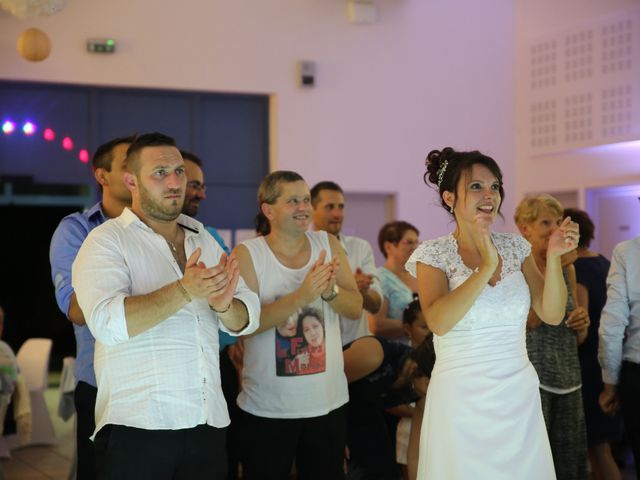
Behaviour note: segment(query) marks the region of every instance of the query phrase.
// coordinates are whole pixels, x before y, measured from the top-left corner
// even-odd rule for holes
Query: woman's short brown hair
[[[387,254],[383,245],[387,242],[397,245],[407,231],[413,231],[419,236],[419,232],[417,228],[411,224],[405,221],[393,221],[384,225],[381,229],[378,236],[378,244],[381,252],[387,259]]]

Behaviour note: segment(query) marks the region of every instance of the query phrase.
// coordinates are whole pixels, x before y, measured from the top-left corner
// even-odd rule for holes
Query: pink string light
[[[43,132],[43,136],[45,140],[49,141],[53,141],[55,138],[55,132],[50,128],[46,128]]]
[[[88,150],[84,149],[80,150],[78,155],[79,159],[82,163],[88,163],[89,161],[89,154]]]

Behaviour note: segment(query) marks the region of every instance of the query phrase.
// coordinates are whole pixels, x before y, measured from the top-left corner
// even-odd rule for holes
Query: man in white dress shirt
[[[620,407],[621,408],[625,429],[634,457],[637,475],[640,479],[640,402],[640,288],[640,237],[619,244],[615,247],[607,280],[607,301],[601,315],[599,331],[599,351],[598,356],[602,371],[604,389],[600,396],[600,404],[604,412],[612,414]]]
[[[357,237],[342,235],[341,231],[344,220],[345,202],[343,190],[339,185],[331,181],[321,181],[311,189],[312,217],[313,230],[323,230],[336,236],[344,249],[359,290],[363,298],[363,309],[372,314],[377,313],[381,307],[382,297],[381,287],[378,280],[375,276],[376,269],[372,246],[365,240]],[[340,321],[342,340],[343,345],[370,334],[367,321],[367,315],[365,311],[357,322],[341,316]]]
[[[200,222],[181,214],[186,184],[184,162],[172,138],[154,132],[138,137],[127,150],[127,171],[123,180],[132,194],[132,207],[93,230],[83,244],[73,265],[72,283],[88,326],[96,339],[95,366],[98,388],[95,435],[98,477],[102,479],[226,479],[225,431],[230,419],[220,387],[218,349],[218,327],[233,335],[252,333],[258,326],[260,306],[257,296],[247,288],[240,277],[236,258],[226,255]]]

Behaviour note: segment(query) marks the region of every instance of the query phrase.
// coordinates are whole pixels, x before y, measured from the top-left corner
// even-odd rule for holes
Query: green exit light
[[[87,39],[87,50],[92,53],[115,53],[116,43],[114,39],[104,38],[106,39]]]

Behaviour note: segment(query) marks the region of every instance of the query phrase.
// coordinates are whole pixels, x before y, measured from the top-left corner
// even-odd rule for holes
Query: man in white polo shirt
[[[72,283],[88,326],[96,340],[95,365],[98,390],[96,405],[96,450],[98,478],[118,480],[131,479],[226,479],[225,429],[230,420],[220,386],[218,359],[218,327],[234,335],[250,333],[257,328],[259,320],[259,300],[240,279],[236,257],[226,255],[200,222],[181,214],[186,184],[184,162],[172,138],[157,133],[143,135],[134,140],[127,152],[127,172],[123,178],[132,195],[132,207],[91,231],[81,248],[73,265]]]
[[[368,242],[361,238],[341,234],[345,213],[345,200],[343,190],[337,183],[330,181],[321,181],[311,189],[312,217],[312,229],[325,231],[336,236],[344,249],[359,290],[363,298],[363,309],[372,314],[377,313],[381,307],[382,299],[381,285],[375,275],[376,271],[375,261],[372,248]],[[363,312],[361,318],[357,321],[341,317],[340,322],[343,345],[351,342],[358,338],[369,335],[369,331],[366,312]]]

